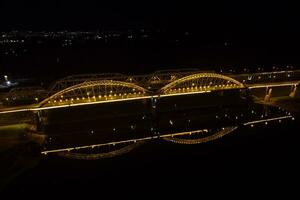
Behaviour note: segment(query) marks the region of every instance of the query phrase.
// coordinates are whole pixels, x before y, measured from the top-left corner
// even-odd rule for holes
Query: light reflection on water
[[[93,161],[93,164],[82,161],[76,161],[58,157],[53,155],[47,156],[43,156],[39,155],[40,147],[36,142],[28,141],[28,137],[20,137],[21,133],[15,135],[21,142],[13,147],[0,152],[2,167],[1,184],[6,186],[7,191],[15,190],[12,187],[20,188],[27,187],[22,185],[26,179],[30,178],[49,186],[62,185],[66,182],[72,184],[68,179],[72,176],[78,176],[80,180],[90,179],[92,182],[97,180],[91,177],[93,173],[107,181],[109,176],[116,178],[117,175],[112,175],[117,171],[117,166],[125,166],[125,168],[116,173],[123,178],[128,176],[120,174],[129,172],[138,177],[136,170],[145,175],[145,172],[153,169],[153,174],[163,175],[159,168],[167,168],[172,173],[180,168],[187,170],[187,166],[184,167],[180,162],[187,162],[190,167],[193,164],[201,168],[197,161],[212,163],[202,166],[202,170],[214,171],[216,164],[227,159],[232,163],[237,164],[237,160],[248,163],[246,160],[250,158],[254,162],[261,162],[265,156],[273,162],[275,159],[285,159],[277,148],[280,146],[285,148],[284,152],[291,154],[295,149],[295,136],[294,132],[286,130],[292,130],[298,125],[286,126],[286,123],[279,124],[275,123],[268,126],[261,126],[253,128],[240,128],[234,134],[230,134],[222,139],[204,144],[191,146],[173,145],[160,140],[156,140],[149,142],[133,151],[120,157],[111,158],[105,160]],[[258,105],[250,107],[212,108],[194,108],[191,100],[184,109],[179,109],[174,112],[169,112],[167,106],[173,107],[174,104],[163,105],[165,112],[155,113],[159,117],[156,125],[162,134],[165,131],[178,131],[195,129],[195,128],[236,123],[235,118],[230,116],[240,116],[239,120],[243,119],[248,120],[250,115],[257,117],[266,112],[270,115],[281,115],[283,111],[269,106],[267,110],[264,106]],[[121,137],[137,134],[139,135],[146,134],[153,134],[149,130],[153,122],[150,120],[151,113],[146,113],[135,115],[121,115],[120,109],[114,112],[108,107],[106,111],[105,108],[101,108],[100,112],[107,112],[111,115],[100,116],[100,119],[106,118],[107,121],[119,117],[116,123],[110,124],[106,122],[99,124],[99,119],[93,120],[94,113],[89,112],[91,119],[86,115],[80,114],[79,117],[85,117],[84,126],[75,121],[75,125],[71,123],[75,130],[81,129],[78,136],[72,130],[68,133],[63,130],[59,133],[64,133],[65,135],[54,136],[59,132],[54,127],[50,133],[53,141],[52,145],[56,146],[55,142],[61,140],[63,144],[72,142],[77,145],[80,144],[94,142],[96,138],[101,141],[103,134],[98,134],[97,126],[102,128],[105,124],[111,130],[110,134],[114,134],[112,127],[116,127],[118,131],[118,135],[125,134]],[[139,126],[137,125],[134,131],[128,122],[136,121],[138,120],[145,120],[147,125]],[[140,112],[137,105],[131,105],[132,109],[127,105],[126,109],[136,113]],[[52,113],[52,118],[55,120],[66,117],[60,113]],[[157,170],[154,170],[149,162],[160,163]],[[124,124],[126,127],[123,133],[121,128]],[[87,131],[93,126],[93,133]],[[147,103],[142,102],[141,106],[147,106]],[[31,185],[37,186],[32,179]],[[148,133],[143,133],[142,130],[148,130]],[[69,116],[74,116],[69,110]],[[169,123],[171,117],[173,124]],[[123,124],[119,121],[126,120]],[[197,169],[192,166],[192,171]],[[171,163],[166,162],[169,158]],[[58,173],[49,172],[52,170]],[[124,108],[124,104],[119,106]],[[68,167],[73,169],[68,171]],[[181,105],[176,104],[177,108]],[[88,127],[86,130],[82,127]],[[33,178],[39,176],[41,178]],[[59,126],[59,119],[57,123]],[[79,172],[82,170],[86,172]]]

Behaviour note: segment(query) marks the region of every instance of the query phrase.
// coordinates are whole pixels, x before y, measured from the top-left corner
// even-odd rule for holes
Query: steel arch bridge
[[[66,105],[71,104],[77,104],[93,102],[106,101],[125,99],[129,99],[140,98],[148,94],[147,90],[135,84],[131,83],[111,80],[100,80],[98,81],[93,81],[81,83],[67,88],[61,91],[54,94],[41,102],[40,101],[39,107],[56,106]]]
[[[243,84],[236,80],[227,76],[222,75],[214,73],[200,73],[196,74],[190,75],[174,81],[166,85],[160,89],[160,93],[163,94],[186,93],[195,92],[201,92],[219,90],[233,89],[237,89],[246,88]]]
[[[246,88],[243,84],[236,80],[230,77],[214,73],[195,73],[197,74],[188,75],[178,79],[173,80],[172,82],[167,84],[157,91],[151,92],[143,87],[138,85],[138,82],[133,83],[132,79],[123,81],[113,80],[102,80],[90,81],[77,84],[64,89],[56,93],[39,103],[39,107],[56,107],[73,104],[79,105],[94,102],[108,102],[126,100],[130,100],[163,96],[176,95],[182,95],[190,93],[198,93],[222,90],[239,89]]]
[[[68,106],[72,104],[79,105],[87,104],[95,102],[108,102],[139,99],[146,98],[159,97],[175,95],[184,95],[188,93],[198,93],[210,91],[237,89],[246,88],[243,84],[236,80],[227,76],[214,73],[195,73],[197,74],[188,75],[181,78],[178,78],[169,83],[154,93],[138,85],[138,82],[134,81],[131,79],[123,81],[115,80],[97,80],[80,83],[66,88],[54,94],[42,101],[38,106],[42,109],[47,109],[50,107]],[[122,143],[113,145],[113,149],[109,148],[110,149],[107,153],[105,150],[108,144],[101,144],[99,148],[93,150],[92,153],[86,153],[83,147],[83,152],[77,149],[58,152],[58,155],[74,159],[96,159],[112,157],[126,153],[143,143],[133,143],[124,144]],[[197,144],[207,142],[221,137],[235,130],[238,127],[229,127],[216,133],[208,134],[204,131],[195,131],[195,134],[191,132],[187,134],[175,134],[171,136],[162,136],[163,139],[167,141],[182,144]]]
[[[125,75],[118,73],[103,73],[101,74],[83,74],[71,75],[56,81],[50,87],[49,92],[51,95],[67,88],[81,83],[89,81],[110,80],[120,80],[124,79]]]
[[[62,90],[75,85],[85,82],[89,81],[110,80],[120,81],[134,83],[148,89],[158,89],[155,87],[157,84],[162,85],[167,84],[175,80],[194,73],[198,73],[201,71],[196,68],[190,68],[186,69],[176,69],[164,70],[156,71],[150,74],[142,75],[128,75],[117,73],[113,73],[91,74],[85,74],[71,75],[61,79],[55,82],[50,86],[49,91],[49,96],[50,96]]]

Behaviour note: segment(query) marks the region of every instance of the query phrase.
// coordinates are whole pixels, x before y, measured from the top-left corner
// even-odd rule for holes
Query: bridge
[[[49,110],[67,108],[87,106],[106,103],[146,100],[151,100],[152,104],[152,108],[155,112],[157,102],[161,99],[177,96],[195,95],[208,93],[232,91],[237,91],[242,94],[249,90],[253,90],[262,88],[266,88],[266,92],[265,101],[269,101],[271,96],[272,88],[277,87],[290,87],[290,97],[294,97],[299,83],[300,71],[286,71],[250,74],[219,74],[212,72],[202,72],[195,69],[187,70],[159,71],[149,75],[127,76],[120,74],[103,74],[81,75],[70,76],[55,82],[47,93],[47,97],[37,103],[27,106],[10,109],[1,109],[0,114],[23,112],[33,112],[38,118],[38,122],[43,121],[41,112]],[[107,157],[124,153],[144,142],[149,140],[161,138],[167,141],[182,144],[197,144],[217,139],[237,129],[239,125],[233,125],[210,132],[206,129],[202,129],[175,133],[165,133],[161,135],[153,135],[146,137],[88,145],[50,150],[44,150],[41,154],[56,153],[68,157],[92,159]],[[267,123],[273,121],[280,121],[286,119],[294,119],[289,113],[278,117],[260,119],[242,122],[242,125],[252,127],[258,123]],[[98,148],[109,146],[119,146],[116,149],[105,152],[89,155],[76,151]]]
[[[47,92],[47,96],[43,99],[40,94],[46,91],[39,89],[38,91],[31,88],[27,88],[13,89],[4,100],[9,101],[13,101],[19,97],[27,95],[33,97],[37,103],[30,106],[22,106],[11,109],[2,109],[1,113],[32,111],[61,108],[71,106],[80,106],[101,103],[107,103],[121,101],[156,98],[178,95],[184,95],[232,89],[247,89],[252,90],[262,88],[266,88],[265,100],[269,101],[273,87],[279,87],[290,86],[290,96],[294,97],[300,81],[300,70],[287,71],[264,72],[248,74],[228,74],[224,75],[211,72],[204,72],[193,68],[182,70],[168,70],[158,71],[148,75],[144,75],[128,76],[116,73],[92,74],[75,75],[64,78],[55,82]]]

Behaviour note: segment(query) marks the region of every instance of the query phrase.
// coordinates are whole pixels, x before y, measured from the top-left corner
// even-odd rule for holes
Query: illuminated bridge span
[[[72,75],[59,80],[50,86],[49,93],[51,95],[69,87],[85,82],[104,80],[110,80],[126,82],[133,83],[141,86],[150,90],[157,89],[163,85],[167,84],[182,77],[200,72],[200,70],[195,68],[188,68],[186,69],[181,69],[163,70],[157,71],[151,74],[141,75],[126,75],[118,73],[113,73],[91,74],[86,74]]]
[[[229,77],[213,73],[198,73],[181,78],[166,85],[155,93],[148,90],[133,83],[110,80],[105,80],[86,82],[72,86],[54,94],[40,103],[39,106],[42,109],[50,109],[68,106],[78,106],[99,103],[132,100],[159,97],[164,97],[176,95],[182,95],[209,92],[216,90],[238,89],[245,88],[243,84]],[[40,109],[38,108],[34,110]]]
[[[234,89],[245,88],[245,86],[241,83],[232,78],[223,75],[212,73],[197,73],[199,74],[195,74],[188,76],[182,78],[174,81],[167,85],[162,88],[161,87],[160,93],[164,94],[181,93],[197,91],[210,91],[219,90]]]
[[[278,71],[262,72],[255,73],[235,74],[225,74],[243,83],[244,84],[260,84],[270,82],[283,82],[289,80],[289,81],[300,80],[300,70],[286,70],[282,71]]]
[[[86,82],[67,88],[51,96],[40,103],[40,107],[51,106],[55,105],[57,106],[76,103],[79,104],[98,101],[102,101],[123,99],[127,99],[143,97],[148,94],[147,90],[141,87],[134,84],[125,82],[109,80],[102,80],[96,81]]]
[[[194,68],[194,71],[179,71],[161,71],[153,73],[152,75],[131,77],[118,74],[108,74],[94,75],[93,78],[86,80],[91,80],[95,79],[95,81],[89,81],[83,82],[90,75],[77,75],[78,79],[71,77],[65,79],[58,82],[54,88],[62,88],[70,84],[71,86],[57,92],[41,102],[30,107],[26,107],[3,110],[0,113],[6,113],[28,111],[34,111],[60,108],[70,106],[78,106],[119,101],[143,99],[150,98],[165,97],[175,95],[182,95],[209,92],[216,90],[223,90],[249,88],[249,89],[264,88],[269,89],[266,94],[270,96],[270,88],[284,86],[292,86],[291,97],[295,96],[296,90],[300,80],[280,82],[270,82],[250,84],[243,85],[240,80],[244,75],[229,76],[213,73],[198,73]],[[146,88],[139,85],[140,81],[142,83],[150,82],[155,83],[168,83],[162,85],[156,90]],[[290,72],[271,72],[269,73],[260,73],[265,75],[270,74],[281,74],[281,77],[286,75],[295,78],[297,73],[292,76]],[[114,77],[119,80],[121,76],[124,81],[114,80],[105,80]],[[72,85],[78,82],[82,82],[77,85]],[[35,100],[40,101],[39,96]],[[255,77],[260,77],[261,75],[255,75]]]
[[[20,91],[16,89],[12,90],[4,99],[4,105],[16,105],[25,98],[25,101],[29,102],[25,96],[31,97],[31,103],[39,102],[46,98],[65,90],[66,89],[85,82],[106,81],[116,81],[128,83],[139,86],[148,90],[154,95],[177,94],[185,94],[195,92],[206,91],[210,91],[218,89],[229,89],[243,87],[241,84],[250,89],[285,86],[291,86],[295,92],[300,79],[300,70],[292,70],[268,72],[251,73],[241,74],[223,74],[223,75],[210,72],[203,72],[196,68],[190,68],[184,69],[165,70],[157,71],[151,74],[141,75],[126,75],[118,73],[86,74],[72,75],[59,80],[54,83],[47,92],[32,88],[24,88]],[[81,97],[88,98],[89,94],[84,96],[80,95]],[[108,98],[109,100],[113,100],[115,98]],[[107,96],[111,94],[103,94]],[[109,87],[109,82],[106,83]]]
[[[144,75],[128,75],[117,73],[88,74],[84,74],[74,75],[68,76],[57,81],[50,86],[49,92],[50,96],[66,88],[85,82],[103,80],[113,80],[134,83],[150,90],[154,89],[158,89],[165,85],[170,83],[174,81],[189,75],[203,73],[200,69],[194,68],[187,68],[185,69],[179,69],[163,70],[157,71],[153,73]],[[225,76],[230,77],[244,84],[255,84],[269,82],[279,82],[289,80],[300,80],[300,70],[287,70],[285,71],[263,72],[254,73],[238,74],[224,74]]]

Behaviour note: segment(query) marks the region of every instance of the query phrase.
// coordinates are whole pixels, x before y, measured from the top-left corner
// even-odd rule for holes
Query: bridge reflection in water
[[[196,144],[210,141],[222,137],[227,134],[242,126],[252,127],[258,124],[267,124],[276,121],[280,123],[285,120],[294,118],[289,113],[278,108],[254,103],[249,94],[249,87],[231,77],[213,73],[194,73],[171,81],[155,90],[142,87],[130,80],[126,81],[114,80],[94,80],[80,83],[65,88],[51,95],[40,103],[29,108],[12,111],[3,111],[3,113],[31,111],[35,114],[36,131],[48,136],[42,154],[54,153],[63,156],[80,159],[95,159],[119,155],[127,152],[147,141],[153,139],[160,139],[181,144]],[[294,86],[294,91],[298,82],[288,84]],[[147,79],[148,81],[157,82],[157,80]],[[256,85],[252,88],[261,87],[261,85]]]
[[[182,144],[196,144],[210,141],[224,136],[242,126],[247,126],[250,128],[257,124],[273,123],[272,121],[280,122],[287,119],[292,119],[290,113],[281,110],[277,108],[253,103],[248,95],[246,88],[232,88],[228,89],[213,90],[209,92],[199,93],[192,93],[192,95],[180,95],[160,96],[154,95],[148,98],[135,99],[131,101],[119,101],[102,104],[88,104],[88,106],[70,106],[57,109],[44,109],[39,111],[41,120],[40,129],[49,136],[42,154],[55,153],[62,156],[80,159],[97,159],[106,157],[110,157],[126,153],[142,144],[148,140],[155,139],[163,139],[167,141]]]

